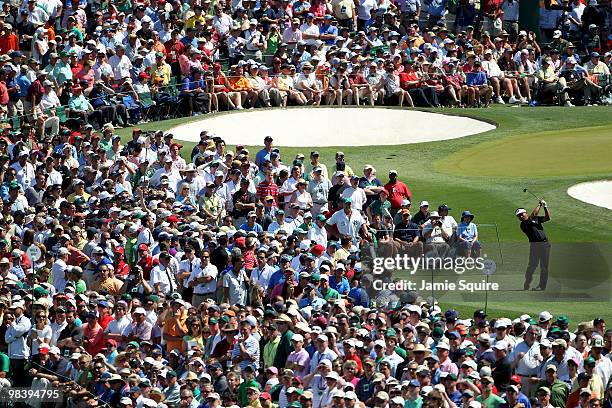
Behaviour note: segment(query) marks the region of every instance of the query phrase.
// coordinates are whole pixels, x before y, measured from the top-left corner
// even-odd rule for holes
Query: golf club
[[[530,191],[526,188],[524,188],[523,191],[530,194],[539,201],[542,199],[538,197],[534,194],[534,193]]]

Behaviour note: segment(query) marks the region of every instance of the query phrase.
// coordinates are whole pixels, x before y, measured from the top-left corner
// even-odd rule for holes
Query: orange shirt
[[[166,339],[166,349],[169,351],[176,349],[180,351],[182,348],[182,334],[178,332],[177,325],[177,321],[173,314],[164,322],[163,329],[163,334],[173,336],[181,336],[181,338],[177,340],[171,339]],[[185,332],[188,330],[185,323],[187,318],[188,311],[184,309],[182,315],[179,319],[181,329]]]
[[[239,91],[243,90],[247,90],[251,89],[251,87],[248,80],[244,77],[230,77],[229,80],[230,83],[233,88]]]
[[[19,50],[19,42],[18,38],[15,34],[11,34],[9,35],[0,37],[0,54],[7,54],[10,50],[15,51]]]

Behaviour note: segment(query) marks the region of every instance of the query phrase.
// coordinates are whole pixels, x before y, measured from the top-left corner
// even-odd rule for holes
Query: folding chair
[[[139,122],[141,118],[141,108],[136,102],[131,94],[122,96],[122,102],[128,112],[129,116],[133,122]]]

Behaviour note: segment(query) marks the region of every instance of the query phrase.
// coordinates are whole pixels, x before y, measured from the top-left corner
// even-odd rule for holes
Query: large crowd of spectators
[[[445,203],[432,210],[425,199],[412,206],[413,193],[394,169],[383,183],[372,165],[364,166],[362,176],[355,173],[346,154],[337,151],[334,163],[326,167],[317,151],[283,160],[271,137],[265,137],[264,148],[252,155],[243,145],[227,151],[224,140],[202,132],[199,144],[189,153],[167,133],[133,131],[133,137],[124,147],[108,125],[100,137],[96,132],[62,132],[58,147],[46,142],[35,148],[28,137],[9,145],[2,139],[0,258],[0,387],[26,387],[30,390],[61,390],[62,394],[51,406],[159,407],[470,408],[610,408],[612,400],[612,333],[601,316],[581,323],[544,311],[535,316],[489,316],[481,309],[467,316],[413,293],[385,303],[371,290],[367,259],[373,247],[380,256],[479,256],[480,247],[475,215],[466,209],[457,223]],[[35,407],[46,406],[34,397],[25,404]]]
[[[389,303],[378,302],[369,290],[366,260],[375,249],[379,255],[480,256],[476,216],[465,209],[455,221],[447,204],[431,208],[423,196],[418,201],[395,169],[382,182],[371,164],[355,173],[343,151],[325,160],[316,150],[286,158],[267,136],[262,150],[252,154],[243,145],[228,151],[223,139],[204,132],[193,151],[187,151],[169,134],[132,129],[132,138],[124,145],[114,129],[174,115],[195,115],[218,110],[291,105],[368,104],[480,106],[495,103],[553,102],[568,105],[601,103],[609,78],[609,4],[545,1],[540,10],[540,33],[524,32],[519,25],[518,1],[445,1],[333,0],[297,1],[167,2],[26,0],[20,4],[4,1],[0,15],[0,350],[0,388],[58,389],[64,392],[58,402],[10,401],[17,406],[197,407],[432,408],[611,408],[612,336],[603,316],[581,323],[543,311],[536,316],[488,316],[481,309],[468,316],[416,295]]]
[[[25,122],[35,127],[37,135],[56,136],[63,125],[73,129],[89,123],[98,129],[111,122],[115,127],[180,115],[190,116],[221,110],[294,105],[313,105],[486,106],[490,103],[505,104],[547,103],[591,105],[608,101],[611,54],[609,50],[610,5],[608,0],[543,1],[538,10],[535,4],[530,12],[539,16],[539,31],[526,30],[520,25],[519,0],[482,0],[478,5],[472,0],[355,0],[271,1],[235,0],[231,2],[192,1],[188,3],[157,1],[139,3],[126,0],[116,4],[80,1],[24,0],[20,5],[4,1],[0,15],[0,120],[5,120],[16,130]]]

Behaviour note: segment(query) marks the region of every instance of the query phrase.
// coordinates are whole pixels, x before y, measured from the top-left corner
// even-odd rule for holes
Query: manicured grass
[[[440,110],[439,113],[463,115],[496,123],[498,128],[487,133],[447,141],[395,146],[377,146],[374,137],[369,147],[307,148],[281,147],[284,162],[291,162],[297,153],[309,154],[310,150],[318,149],[324,162],[331,170],[336,150],[342,150],[346,155],[347,163],[359,176],[366,163],[374,165],[381,180],[386,183],[388,169],[398,169],[400,177],[412,190],[414,203],[426,199],[434,206],[446,202],[452,209],[450,213],[457,219],[465,208],[476,214],[475,222],[479,224],[493,224],[497,227],[480,227],[481,238],[488,248],[496,245],[498,235],[501,243],[526,242],[513,213],[517,207],[533,208],[537,204],[533,197],[523,192],[525,187],[548,200],[553,219],[545,226],[552,243],[612,243],[612,211],[580,202],[567,195],[566,189],[577,182],[612,178],[612,118],[610,107],[583,107],[579,108],[494,106],[488,109],[468,110],[456,109]],[[593,290],[578,284],[574,293],[555,289],[549,294],[517,293],[523,275],[515,272],[524,269],[527,260],[522,257],[515,260],[514,274],[500,275],[499,279],[508,285],[504,292],[492,293],[489,298],[489,307],[494,315],[504,314],[514,318],[525,312],[536,316],[539,311],[548,310],[554,314],[567,313],[574,323],[609,313],[612,305],[610,301],[610,257],[599,257],[587,247],[582,258],[555,262],[564,264],[563,276],[575,276],[577,283],[594,279],[587,273],[593,267],[587,261],[595,259],[606,269],[597,273],[597,302],[580,296]],[[476,308],[484,307],[484,296],[462,297],[447,294],[442,299],[442,307],[456,307],[466,318]],[[196,118],[183,118],[142,125],[142,130],[167,129],[187,121],[202,120],[201,116]],[[248,131],[237,113],[237,132]],[[188,155],[194,144],[186,141],[183,154]],[[129,140],[130,129],[119,130],[125,141]],[[262,146],[248,146],[253,157]],[[504,248],[505,258],[511,259],[511,248]],[[550,288],[556,288],[553,277]],[[217,135],[228,138],[236,135]],[[558,299],[550,298],[559,293]],[[557,273],[551,269],[551,276]],[[417,203],[412,210],[417,211]]]
[[[563,176],[604,174],[612,172],[612,161],[609,156],[612,151],[612,125],[524,134],[516,137],[510,137],[480,144],[474,147],[463,149],[437,162],[435,168],[441,172],[474,176],[486,175],[504,177],[556,177]]]

